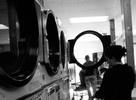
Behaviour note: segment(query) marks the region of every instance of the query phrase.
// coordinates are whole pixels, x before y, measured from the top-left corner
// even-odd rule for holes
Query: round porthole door
[[[43,26],[43,52],[44,56],[43,57],[43,61],[40,63],[44,65],[47,70],[48,74],[51,76],[53,76],[57,74],[59,69],[60,59],[60,49],[59,36],[58,27],[56,22],[56,18],[52,10],[48,9],[50,10],[44,10],[43,13],[43,22],[42,20]]]
[[[65,71],[67,71],[68,67],[67,69],[67,59],[68,61],[67,56],[67,45],[64,33],[62,30],[60,33],[60,41],[61,55],[61,63],[64,70]]]
[[[94,62],[90,67],[92,68],[94,67],[98,67],[105,61],[104,54],[105,48],[110,45],[110,42],[106,40],[110,40],[110,36],[103,36],[99,33],[95,31],[91,30],[86,30],[88,31],[84,31],[79,34],[74,38],[76,39],[70,40],[69,39],[70,49],[70,63],[75,63],[80,67],[82,68],[87,67],[82,64],[85,62],[85,57],[87,54],[90,58],[90,60]],[[95,54],[100,54],[99,57]]]
[[[39,34],[38,23],[37,10],[40,10],[40,6],[39,6],[32,0],[28,0],[27,2],[18,0],[1,0],[0,3],[0,23],[4,25],[4,27],[0,29],[0,84],[5,86],[12,87],[20,87],[26,85],[32,78],[35,72],[37,66],[38,46],[39,42],[38,41]]]

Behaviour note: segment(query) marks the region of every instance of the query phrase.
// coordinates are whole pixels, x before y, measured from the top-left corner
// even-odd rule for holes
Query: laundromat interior
[[[111,45],[120,45],[124,46],[127,50],[127,54],[122,60],[123,63],[128,63],[128,65],[132,66],[136,74],[136,0],[0,0],[0,100],[88,100],[88,94],[86,89],[82,91],[75,91],[75,89],[80,83],[79,73],[81,69],[81,67],[85,60],[84,59],[85,55],[89,55],[91,60],[96,62],[97,70],[102,66],[106,68],[109,66],[104,59],[104,52],[105,48]],[[133,100],[136,100],[136,81],[131,95]],[[101,78],[100,83],[98,82],[97,86],[99,87],[102,80]]]

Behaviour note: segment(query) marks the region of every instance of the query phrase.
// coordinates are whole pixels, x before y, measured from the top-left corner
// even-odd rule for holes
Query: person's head
[[[86,61],[89,61],[90,59],[89,55],[86,55],[85,58]]]
[[[126,49],[120,45],[112,45],[108,47],[107,47],[105,51],[105,57],[108,63],[111,64],[117,62],[121,62],[121,59],[124,55],[125,57],[126,51]]]

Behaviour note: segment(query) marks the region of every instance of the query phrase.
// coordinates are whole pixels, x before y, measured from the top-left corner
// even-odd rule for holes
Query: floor
[[[82,91],[78,92],[80,91],[74,91],[75,88],[80,84],[79,73],[80,69],[76,69],[76,73],[75,71],[76,74],[73,74],[72,78],[69,80],[71,80],[70,83],[70,100],[88,100],[88,95],[87,90]],[[136,82],[134,88],[132,92],[132,96],[133,100],[136,100]],[[72,83],[78,83],[76,84],[72,85],[74,84]],[[101,83],[100,81],[99,85]],[[77,66],[76,68],[78,68]],[[82,98],[82,96],[83,96],[83,97]]]
[[[72,86],[71,84],[70,91],[70,100],[88,100],[88,94],[86,90],[80,91],[74,91],[75,86]],[[132,92],[132,96],[133,100],[136,100],[136,87],[135,87]]]

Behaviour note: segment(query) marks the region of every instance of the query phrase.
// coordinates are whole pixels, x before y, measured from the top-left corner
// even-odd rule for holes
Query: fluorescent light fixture
[[[10,28],[4,25],[5,24],[0,24],[0,29],[8,29]]]
[[[109,16],[98,16],[94,17],[77,17],[68,19],[70,20],[70,23],[82,23],[95,22],[100,22],[107,21],[108,17]]]

